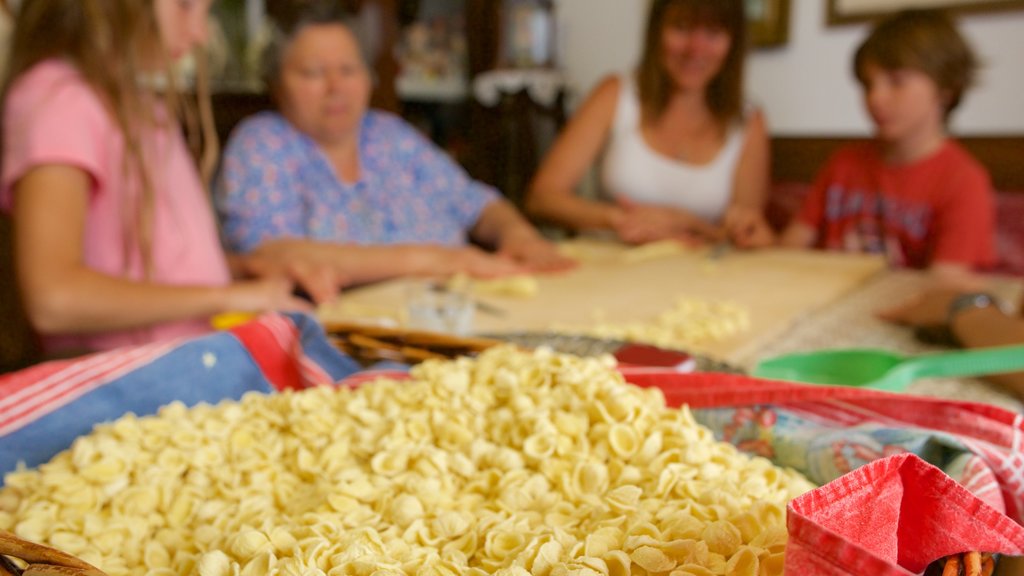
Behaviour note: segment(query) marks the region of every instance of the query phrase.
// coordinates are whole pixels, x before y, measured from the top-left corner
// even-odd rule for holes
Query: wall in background
[[[594,84],[609,73],[631,69],[638,59],[645,20],[647,2],[640,0],[556,0],[556,6],[559,30],[560,56],[567,74],[571,92],[570,103],[574,104],[584,97]]]
[[[790,42],[782,48],[754,52],[749,62],[747,76],[749,97],[766,110],[773,133],[779,135],[866,134],[870,126],[862,110],[859,87],[850,72],[849,63],[853,51],[868,31],[865,25],[825,26],[825,0],[791,0]],[[1024,12],[1004,12],[964,16],[960,17],[960,27],[985,63],[976,88],[969,94],[953,118],[953,131],[965,135],[1024,134]],[[629,69],[636,61],[641,41],[647,3],[640,0],[557,0],[559,16],[563,23],[562,54],[574,97],[582,97],[603,76],[612,71]]]

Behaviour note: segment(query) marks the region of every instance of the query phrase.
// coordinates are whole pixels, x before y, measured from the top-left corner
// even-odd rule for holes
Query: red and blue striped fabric
[[[226,332],[218,332],[199,338],[120,349],[70,360],[50,362],[0,377],[0,477],[20,463],[30,467],[45,462],[70,445],[74,438],[89,432],[95,424],[113,420],[129,412],[139,415],[154,414],[159,407],[176,400],[190,406],[203,402],[214,403],[227,399],[237,399],[247,392],[273,392],[334,383],[361,370],[359,364],[333,347],[314,318],[299,314],[282,315],[270,314]]]

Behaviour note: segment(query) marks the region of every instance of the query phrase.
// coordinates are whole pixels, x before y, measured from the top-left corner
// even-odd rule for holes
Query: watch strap
[[[969,310],[995,307],[1001,310],[1001,306],[995,296],[986,292],[971,292],[958,295],[951,301],[947,311],[946,326],[951,326],[954,320],[961,314]]]

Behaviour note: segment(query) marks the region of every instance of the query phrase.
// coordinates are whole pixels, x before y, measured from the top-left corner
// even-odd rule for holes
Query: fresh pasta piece
[[[519,275],[503,278],[475,281],[472,289],[475,294],[480,295],[501,296],[519,298],[531,298],[536,296],[539,291],[539,282],[534,276],[524,275]]]
[[[709,551],[728,557],[732,555],[742,543],[742,535],[738,528],[726,521],[716,521],[708,523],[703,532],[702,537],[703,541],[707,543]]]
[[[198,572],[200,576],[229,576],[233,570],[231,568],[232,564],[231,559],[222,551],[216,550],[203,555],[198,564]]]
[[[784,503],[812,486],[799,475],[716,442],[687,409],[669,409],[660,391],[626,385],[608,358],[581,359],[544,350],[528,353],[501,346],[472,359],[423,363],[412,369],[410,381],[379,380],[354,390],[325,388],[273,395],[249,394],[237,402],[190,408],[174,403],[150,418],[127,417],[99,427],[41,468],[10,473],[0,494],[0,528],[70,551],[114,576],[143,575],[258,576],[320,574],[471,575],[781,574],[786,537]]]
[[[642,546],[633,551],[631,555],[631,560],[641,568],[650,572],[665,572],[669,571],[675,567],[677,563],[660,549],[649,546]]]
[[[648,243],[641,246],[631,248],[623,252],[621,260],[627,263],[635,263],[642,262],[680,255],[689,252],[693,251],[678,240],[673,240],[669,239]]]
[[[451,277],[446,284],[447,289],[457,291],[470,292],[478,296],[493,296],[517,298],[530,298],[536,296],[539,290],[539,284],[537,278],[531,275],[515,275],[490,279],[473,279],[462,272]]]

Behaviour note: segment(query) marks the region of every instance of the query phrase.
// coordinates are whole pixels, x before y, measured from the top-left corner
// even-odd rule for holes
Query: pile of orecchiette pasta
[[[786,537],[784,504],[812,486],[802,477],[716,441],[685,409],[667,409],[660,391],[625,385],[607,358],[583,359],[542,351],[527,353],[501,346],[472,359],[425,363],[413,369],[411,381],[378,381],[353,390],[324,387],[299,393],[247,396],[240,401],[192,408],[172,404],[153,417],[126,417],[104,425],[37,470],[10,473],[0,494],[0,527],[73,554],[112,574],[198,574],[202,576],[464,574],[538,575],[661,574],[674,576],[720,574],[781,574]]]
[[[645,343],[668,348],[699,351],[709,345],[743,333],[750,328],[750,312],[744,307],[730,302],[712,301],[680,296],[671,308],[649,320],[623,323],[605,321],[600,310],[595,311],[595,323],[589,326],[573,326],[557,325],[552,328],[558,332],[583,334],[594,337]]]

